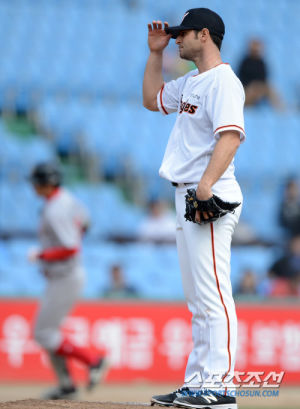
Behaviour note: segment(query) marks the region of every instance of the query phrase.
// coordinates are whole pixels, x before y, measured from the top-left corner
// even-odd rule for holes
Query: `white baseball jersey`
[[[86,211],[83,207],[66,189],[59,188],[52,197],[48,199],[43,210],[41,218],[40,234],[39,234],[42,247],[42,251],[39,257],[42,264],[42,270],[48,278],[65,275],[73,271],[78,267],[80,262],[79,257],[83,229],[88,225],[88,216]]]
[[[164,84],[157,96],[158,109],[165,115],[170,113],[177,112],[177,118],[170,136],[161,167],[159,173],[162,177],[177,183],[188,183],[199,182],[208,164],[220,132],[228,130],[235,130],[240,132],[241,141],[245,138],[243,112],[245,94],[241,83],[228,64],[223,63],[199,75],[197,70],[192,71],[182,77]],[[219,181],[234,179],[234,167],[233,160]]]

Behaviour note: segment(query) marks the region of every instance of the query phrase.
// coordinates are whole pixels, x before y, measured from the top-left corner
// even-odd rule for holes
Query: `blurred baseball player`
[[[176,211],[177,215],[176,238],[184,291],[188,306],[192,314],[193,349],[188,358],[183,386],[173,393],[152,397],[151,403],[167,406],[175,405],[180,407],[237,409],[236,400],[226,387],[228,379],[233,375],[236,355],[237,321],[230,279],[231,238],[241,212],[242,194],[234,175],[233,157],[245,136],[243,115],[244,97],[243,87],[229,65],[222,62],[220,50],[225,30],[221,17],[209,9],[197,8],[188,10],[179,26],[169,27],[167,22],[155,21],[148,25],[148,42],[150,53],[145,70],[143,86],[143,103],[146,108],[166,115],[176,112],[176,121],[170,136],[159,174],[176,186]],[[163,51],[171,38],[176,39],[180,57],[194,62],[197,68],[184,76],[164,84],[162,73],[162,63]],[[208,205],[214,195],[237,206],[236,211],[214,220],[213,211],[195,211],[195,223],[185,220],[185,194],[194,188],[196,192],[195,205]]]
[[[89,222],[87,212],[83,207],[68,191],[61,187],[61,175],[57,167],[50,163],[41,163],[33,169],[30,179],[37,194],[45,199],[45,205],[42,213],[39,234],[42,249],[30,252],[29,257],[31,261],[39,260],[41,266],[41,270],[47,281],[46,291],[42,299],[36,320],[34,334],[36,341],[48,352],[51,363],[59,382],[58,387],[46,393],[43,397],[47,399],[74,399],[77,395],[77,389],[67,368],[66,358],[71,357],[80,361],[86,365],[89,372],[88,389],[92,388],[100,381],[105,365],[105,357],[93,354],[88,348],[80,347],[63,337],[59,327],[80,295],[84,282],[84,272],[80,259],[81,237],[88,227]]]

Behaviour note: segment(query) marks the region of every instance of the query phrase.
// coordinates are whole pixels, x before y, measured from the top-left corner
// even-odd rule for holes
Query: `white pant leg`
[[[60,326],[79,296],[83,286],[84,280],[83,271],[79,270],[65,277],[58,278],[48,280],[48,281],[45,293],[40,304],[36,319],[34,331],[34,336],[37,342],[46,349],[53,351],[58,348],[62,340],[60,329]]]
[[[235,360],[237,329],[237,322],[230,280],[230,269],[231,241],[234,228],[238,221],[241,210],[241,205],[234,214],[229,214],[214,223],[200,226],[191,222],[186,222],[184,218],[186,188],[176,188],[177,232],[177,242],[179,258],[182,271],[183,286],[188,306],[193,315],[192,324],[194,348],[189,357],[186,371],[185,382],[186,386],[200,387],[216,373],[222,378],[227,375],[233,375]],[[236,195],[238,200],[240,191],[236,191]]]
[[[176,232],[176,238],[179,261],[182,278],[183,289],[188,307],[192,314],[192,335],[194,347],[189,356],[185,374],[185,384],[189,382],[186,381],[191,378],[196,374],[200,372],[202,374],[204,367],[205,357],[207,356],[209,343],[208,338],[208,328],[206,320],[206,314],[197,307],[196,298],[197,300],[196,291],[195,292],[196,287],[190,264],[185,236],[181,227],[177,225]]]

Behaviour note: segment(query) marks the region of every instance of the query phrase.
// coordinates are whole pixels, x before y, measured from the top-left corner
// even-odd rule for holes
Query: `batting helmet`
[[[58,186],[61,184],[62,180],[62,175],[60,171],[56,165],[52,163],[40,163],[35,166],[31,174],[30,179],[30,180],[33,184],[43,186],[47,185]]]

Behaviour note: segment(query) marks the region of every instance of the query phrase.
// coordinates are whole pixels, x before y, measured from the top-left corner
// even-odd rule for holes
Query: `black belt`
[[[172,186],[178,187],[179,185],[180,184],[176,182],[171,182]],[[186,186],[194,184],[195,183],[189,182],[187,183],[179,183],[184,185]]]

